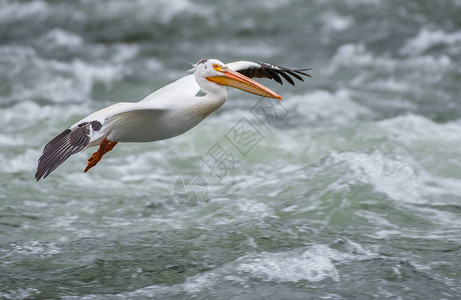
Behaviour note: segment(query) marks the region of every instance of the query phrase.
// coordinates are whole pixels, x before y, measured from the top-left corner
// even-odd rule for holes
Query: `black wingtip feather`
[[[300,75],[308,77],[313,77],[305,72],[313,69],[312,68],[296,69],[291,69],[279,66],[266,63],[259,62],[260,67],[252,67],[237,71],[242,74],[251,78],[265,78],[272,79],[279,83],[283,85],[283,80],[280,78],[282,77],[289,83],[294,86],[295,84],[293,78],[301,81],[305,81]]]
[[[43,153],[39,160],[36,173],[35,174],[35,178],[38,182],[41,178],[45,178],[61,164],[68,158],[72,155],[82,150],[88,143],[90,139],[87,136],[85,140],[80,140],[78,145],[71,145],[71,142],[73,142],[70,137],[72,132],[70,129],[67,129],[46,145]]]
[[[291,77],[286,74],[286,73],[282,71],[278,71],[278,74],[282,76],[288,83],[294,86],[295,84]]]
[[[306,71],[313,70],[313,68],[308,68],[306,69],[302,69],[294,70],[294,72],[301,74],[305,76],[310,77],[312,78],[313,77],[309,74],[304,72]]]
[[[280,84],[284,84],[283,83],[280,77],[275,70],[269,69],[263,69],[264,72],[268,74],[269,74],[269,78],[273,79]]]
[[[303,81],[302,77],[295,73],[294,71],[290,70],[286,70],[284,71],[297,79],[301,81]]]

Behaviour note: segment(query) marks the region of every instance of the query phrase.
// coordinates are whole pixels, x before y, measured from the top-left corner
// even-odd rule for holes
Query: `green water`
[[[0,298],[9,299],[366,299],[458,299],[461,295],[461,113],[460,84],[461,34],[461,1],[386,1],[382,0],[338,1],[256,1],[245,3],[206,1],[22,1],[0,0]],[[88,173],[82,173],[91,150],[72,157],[46,179],[37,183],[33,177],[43,146],[58,133],[91,112],[118,101],[136,101],[160,87],[184,75],[190,64],[206,56],[226,61],[243,60],[265,61],[289,67],[313,67],[313,78],[293,86],[260,80],[283,97],[282,103],[229,89],[230,100],[219,110],[190,132],[171,140],[144,144],[120,144]],[[211,150],[219,146],[235,159],[226,171],[210,168],[205,162]],[[257,137],[250,146],[235,147],[235,130],[243,123],[254,128]],[[256,112],[262,104],[271,107],[270,123],[264,122]]]

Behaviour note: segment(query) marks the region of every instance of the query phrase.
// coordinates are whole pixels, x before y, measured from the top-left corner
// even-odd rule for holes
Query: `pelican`
[[[183,134],[198,124],[213,112],[222,106],[227,101],[227,92],[225,86],[230,86],[256,95],[282,100],[280,95],[250,78],[270,78],[283,85],[281,77],[294,86],[293,78],[303,81],[301,75],[311,77],[305,72],[311,69],[291,69],[266,63],[259,63],[247,61],[239,61],[225,64],[216,59],[201,59],[191,70],[194,74],[189,74],[166,86],[157,90],[138,102],[120,102],[107,107],[93,113],[77,122],[59,134],[46,145],[39,160],[35,177],[37,181],[47,176],[72,155],[90,147],[99,146],[98,150],[89,158],[84,173],[95,166],[107,152],[111,151],[118,142],[149,142],[167,139]],[[197,96],[201,89],[203,96]]]

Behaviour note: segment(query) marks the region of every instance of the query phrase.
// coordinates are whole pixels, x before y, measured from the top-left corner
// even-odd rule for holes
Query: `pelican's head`
[[[255,81],[250,78],[228,68],[220,61],[216,59],[201,59],[195,66],[194,72],[197,80],[203,78],[210,82],[224,86],[230,86],[253,94],[265,97],[281,99],[281,97],[270,89]]]

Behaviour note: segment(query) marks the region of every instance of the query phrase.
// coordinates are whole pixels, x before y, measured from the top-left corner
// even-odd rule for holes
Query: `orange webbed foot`
[[[88,160],[88,162],[84,172],[86,172],[93,167],[97,165],[98,162],[102,159],[103,155],[112,150],[117,143],[118,142],[111,142],[105,137],[102,141],[98,150],[94,153],[92,155]]]
[[[97,160],[92,157],[94,156],[90,157],[90,158],[88,163],[85,169],[84,168],[84,172],[86,172],[97,164],[100,160],[100,159]],[[91,159],[93,160],[90,161],[90,159]]]
[[[90,162],[94,160],[95,158],[96,160],[97,152],[93,153],[92,155],[88,160],[88,162]]]

